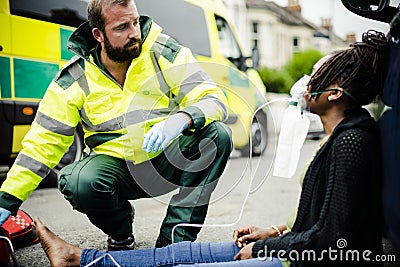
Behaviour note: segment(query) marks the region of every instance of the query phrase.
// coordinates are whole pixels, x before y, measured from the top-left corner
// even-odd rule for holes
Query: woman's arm
[[[235,230],[233,236],[234,241],[239,248],[241,248],[245,246],[249,243],[273,237],[281,236],[282,232],[286,230],[287,229],[286,225],[281,225],[279,226],[270,226],[269,228],[265,229],[259,227],[253,226],[248,226],[240,228]]]

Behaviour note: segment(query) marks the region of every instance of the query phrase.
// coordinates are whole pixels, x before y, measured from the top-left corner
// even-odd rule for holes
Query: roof
[[[322,37],[334,39],[336,41],[341,42],[345,42],[340,37],[329,31],[321,26],[318,26],[311,22],[306,19],[299,14],[288,10],[286,8],[279,5],[274,2],[270,1],[262,0],[246,0],[246,7],[249,9],[253,9],[268,10],[277,15],[281,23],[292,26],[303,26],[308,27],[314,30],[314,37]]]
[[[302,26],[305,24],[304,23],[301,18],[300,18],[295,14],[289,11],[285,8],[278,5],[275,2],[262,0],[246,0],[246,7],[252,9],[265,9],[270,11],[278,15],[281,22],[285,24],[298,26]]]

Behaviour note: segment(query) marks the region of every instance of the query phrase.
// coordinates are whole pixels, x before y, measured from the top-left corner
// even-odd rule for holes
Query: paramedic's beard
[[[141,39],[133,38],[129,41],[130,42],[122,47],[116,47],[112,46],[108,39],[106,35],[105,34],[104,44],[105,50],[109,58],[114,61],[120,63],[129,61],[129,62],[136,58],[140,55],[142,48],[142,41]]]

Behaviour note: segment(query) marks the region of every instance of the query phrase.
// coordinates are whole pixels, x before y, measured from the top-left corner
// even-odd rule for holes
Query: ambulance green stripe
[[[0,57],[0,94],[1,98],[10,98],[12,97],[11,92],[10,65],[10,59],[5,57]]]
[[[15,97],[22,98],[42,98],[48,86],[59,69],[58,64],[54,64],[35,61],[26,60],[22,59],[14,59],[14,75],[15,93]]]
[[[61,48],[60,46],[61,52],[61,59],[64,60],[69,60],[73,55],[67,48],[67,42],[70,36],[72,35],[73,31],[61,28],[60,29],[60,42]]]

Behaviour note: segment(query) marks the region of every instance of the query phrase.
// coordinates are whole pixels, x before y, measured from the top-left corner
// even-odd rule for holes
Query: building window
[[[257,69],[259,67],[260,57],[260,44],[259,23],[258,21],[254,21],[250,24],[252,25],[251,30],[250,39],[252,43],[252,48],[251,46],[252,51],[253,67],[253,68]]]
[[[258,48],[258,40],[253,40],[253,47]]]
[[[296,49],[299,45],[299,41],[297,37],[294,37],[293,40],[293,45]]]
[[[260,58],[260,54],[258,46],[258,40],[253,40],[252,55],[253,66],[251,66],[255,69],[257,69],[259,68]]]
[[[294,37],[293,40],[293,50],[294,54],[295,52],[299,52],[300,50],[300,39],[298,37]]]
[[[258,31],[258,22],[253,22],[252,25],[253,33],[256,33],[257,35]]]

